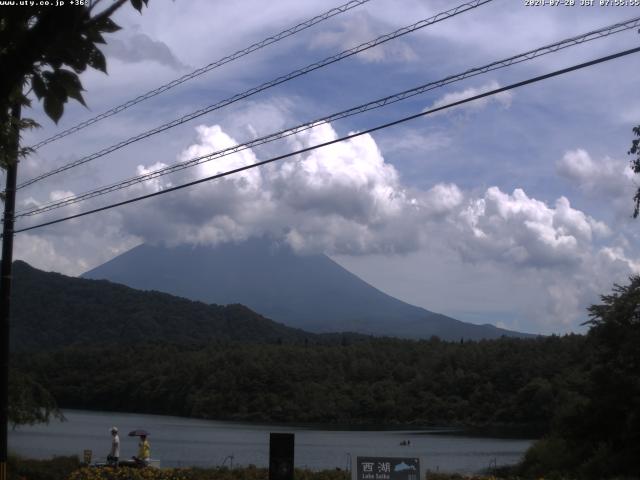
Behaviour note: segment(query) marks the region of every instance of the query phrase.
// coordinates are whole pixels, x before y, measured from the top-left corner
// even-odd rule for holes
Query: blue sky
[[[640,57],[636,54],[362,137],[265,168],[104,213],[18,235],[15,255],[42,269],[77,275],[142,242],[214,244],[266,234],[304,254],[323,252],[376,287],[403,300],[464,320],[538,333],[583,332],[587,306],[640,269],[637,222],[631,218],[635,180],[629,169],[631,129],[640,119],[635,73],[640,65]],[[19,191],[18,202],[22,207],[37,205],[259,136],[639,15],[640,7],[526,6],[524,1],[497,0],[292,81]],[[89,109],[70,103],[58,127],[44,117],[38,104],[28,113],[44,126],[24,137],[30,144],[335,6],[337,1],[195,1],[154,2],[140,15],[127,6],[115,18],[124,29],[110,36],[106,47],[109,75],[88,71],[83,77]],[[366,4],[209,73],[73,135],[46,146],[20,165],[22,181],[156,126],[371,39],[455,6],[451,1],[372,0]],[[632,30],[463,81],[369,113],[317,127],[308,132],[99,199],[20,222],[25,226],[173,185],[368,128],[457,99],[639,45],[639,34]]]

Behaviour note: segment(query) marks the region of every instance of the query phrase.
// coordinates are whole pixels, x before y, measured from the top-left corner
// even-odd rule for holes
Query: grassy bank
[[[77,457],[57,457],[47,460],[32,460],[10,455],[8,466],[8,480],[268,480],[268,469],[264,468],[250,467],[230,469],[225,467],[207,468],[190,468],[134,469],[123,467],[116,469],[108,467],[100,468],[83,466]],[[513,469],[505,467],[496,471],[494,475],[469,475],[435,472],[426,472],[422,480],[524,480],[528,478],[515,475]],[[350,473],[342,470],[331,470],[315,471],[295,469],[294,480],[350,480]],[[536,480],[543,478],[549,480],[566,480],[575,479],[579,477],[566,477],[553,475],[535,476]]]
[[[62,457],[57,457],[47,460],[41,460],[27,459],[13,455],[10,455],[8,459],[7,471],[8,475],[8,480],[66,480],[72,473],[80,468],[81,464],[79,460],[76,456]]]
[[[83,466],[77,457],[55,457],[49,460],[35,460],[12,456],[9,459],[8,480],[268,480],[268,469],[251,467],[232,469],[224,468],[187,468],[165,469],[96,468]],[[295,480],[350,480],[350,472],[336,470],[327,470],[315,472],[308,470],[296,469],[294,476]],[[428,480],[488,480],[495,477],[483,476],[464,476],[455,474],[427,473]]]
[[[247,468],[230,470],[225,468],[219,469],[190,469],[134,470],[116,469],[103,469],[99,472],[95,469],[81,469],[72,474],[69,480],[268,480],[268,470],[263,468]],[[314,472],[307,470],[295,469],[294,480],[347,480],[351,478],[349,472],[343,471],[329,470]],[[470,476],[455,474],[427,473],[426,480],[496,480],[496,477],[486,476]]]

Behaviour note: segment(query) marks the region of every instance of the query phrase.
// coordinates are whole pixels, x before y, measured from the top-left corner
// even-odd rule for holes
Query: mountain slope
[[[161,291],[203,302],[220,304],[241,303],[267,317],[294,327],[315,332],[353,331],[366,334],[387,335],[409,338],[427,338],[435,335],[447,340],[496,338],[502,336],[524,336],[518,333],[496,328],[490,325],[473,325],[405,303],[376,289],[323,255],[297,256],[288,248],[275,246],[265,239],[254,239],[240,244],[224,244],[215,248],[184,246],[170,248],[158,246],[141,245],[84,274],[84,278],[105,279],[139,289]]]
[[[109,282],[74,278],[38,270],[21,261],[15,261],[14,266],[14,286],[12,295],[11,344],[13,350],[32,351],[72,345],[100,344],[134,344],[157,341],[186,344],[202,343],[214,340],[240,342],[270,343],[280,341],[288,342],[321,341],[315,335],[285,326],[264,318],[242,305],[208,305],[158,292],[144,292]]]

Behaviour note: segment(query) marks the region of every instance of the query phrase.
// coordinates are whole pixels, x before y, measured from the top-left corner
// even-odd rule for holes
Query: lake
[[[517,463],[532,441],[522,440],[468,437],[427,430],[324,430],[299,426],[277,426],[211,421],[165,416],[66,410],[64,414],[68,421],[19,428],[9,432],[9,451],[32,458],[49,458],[55,455],[82,455],[83,450],[92,449],[94,461],[105,458],[110,448],[110,427],[114,425],[120,429],[121,459],[137,454],[137,438],[126,437],[128,432],[137,428],[148,429],[153,458],[159,458],[164,467],[229,465],[238,466],[255,465],[261,467],[269,466],[269,432],[290,432],[295,434],[295,467],[317,470],[323,469],[348,468],[350,458],[357,456],[421,457],[424,470],[471,473],[490,467]],[[411,445],[401,446],[402,441],[409,441]]]

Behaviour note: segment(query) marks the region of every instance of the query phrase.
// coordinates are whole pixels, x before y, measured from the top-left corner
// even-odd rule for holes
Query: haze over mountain
[[[143,244],[85,273],[83,278],[108,280],[141,290],[156,290],[202,302],[220,304],[242,304],[275,321],[312,332],[339,332],[344,331],[409,338],[428,338],[434,335],[447,340],[498,338],[503,335],[520,337],[524,334],[501,329],[491,325],[476,325],[467,323],[405,303],[376,289],[342,267],[325,255],[298,256],[287,246],[277,245],[266,239],[252,239],[239,244],[227,243],[215,247],[193,246],[166,247]]]

